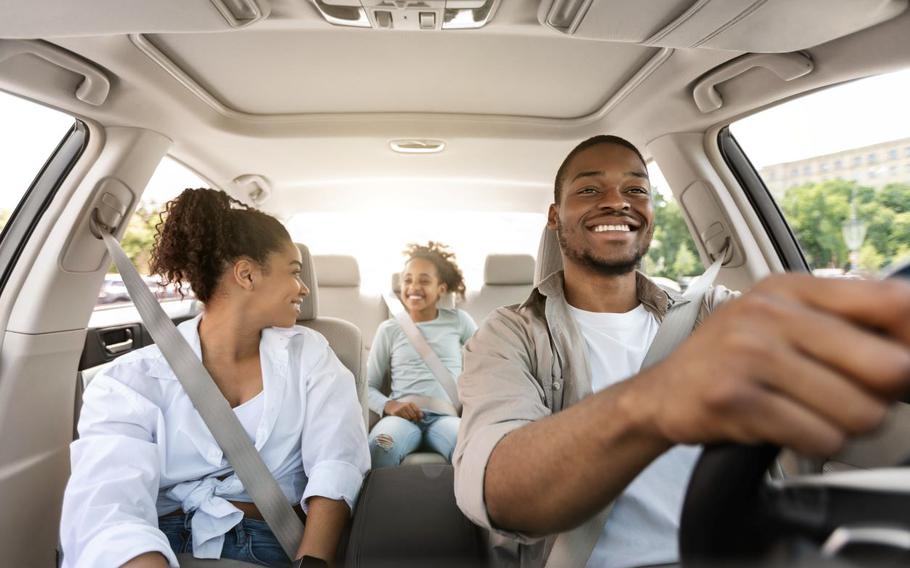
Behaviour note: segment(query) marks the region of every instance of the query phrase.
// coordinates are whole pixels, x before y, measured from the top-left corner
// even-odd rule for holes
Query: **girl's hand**
[[[391,400],[386,403],[384,410],[384,415],[397,416],[413,422],[417,422],[423,419],[423,413],[418,406],[410,402],[400,402]]]

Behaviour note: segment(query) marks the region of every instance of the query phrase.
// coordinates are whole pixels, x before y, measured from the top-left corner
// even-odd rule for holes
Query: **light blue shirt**
[[[382,417],[386,402],[408,395],[417,395],[449,401],[445,390],[413,347],[396,320],[388,319],[379,326],[371,348],[367,369],[369,386],[368,400],[370,409]],[[477,326],[469,314],[463,310],[439,308],[437,318],[431,321],[415,323],[419,330],[445,367],[457,378],[462,372],[462,346],[476,332]],[[387,397],[380,391],[385,377],[391,372],[391,396]]]

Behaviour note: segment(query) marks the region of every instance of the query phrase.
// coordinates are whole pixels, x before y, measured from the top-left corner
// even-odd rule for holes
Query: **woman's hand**
[[[409,402],[401,402],[390,400],[385,404],[384,411],[384,415],[397,416],[413,422],[417,422],[423,419],[423,413],[416,404]]]

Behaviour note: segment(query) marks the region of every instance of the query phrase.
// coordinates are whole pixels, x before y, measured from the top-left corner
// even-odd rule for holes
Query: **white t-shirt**
[[[253,443],[255,444],[256,438],[256,433],[263,414],[264,405],[263,400],[264,400],[263,391],[260,391],[257,395],[240,405],[233,408],[234,413]]]
[[[658,458],[637,476],[616,501],[604,527],[604,531],[597,543],[587,564],[587,568],[624,568],[677,562],[679,518],[688,481],[701,450],[695,446],[676,446]],[[585,341],[587,356],[591,367],[593,392],[600,391],[637,373],[657,332],[659,325],[655,317],[641,305],[627,313],[597,313],[568,307]]]

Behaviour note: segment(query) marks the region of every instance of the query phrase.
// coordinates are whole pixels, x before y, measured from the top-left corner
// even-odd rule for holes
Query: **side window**
[[[20,98],[0,92],[0,122],[3,126],[3,134],[0,138],[0,170],[3,174],[2,189],[0,195],[0,239],[6,236],[6,227],[36,178],[63,138],[74,124],[74,119],[68,115]]]
[[[209,187],[209,183],[180,163],[170,157],[165,157],[160,163],[142,195],[139,205],[130,220],[126,231],[121,241],[121,245],[129,258],[146,281],[150,290],[163,302],[186,300],[193,300],[192,290],[185,286],[182,291],[172,287],[160,287],[156,278],[150,275],[149,262],[157,224],[161,221],[161,213],[167,201],[173,199],[185,188]],[[109,268],[98,295],[95,311],[104,310],[109,308],[127,306],[132,303],[123,282],[113,263]]]
[[[873,275],[883,268],[910,255],[910,115],[906,110],[906,98],[910,93],[910,69],[836,86],[780,105],[731,124],[730,131],[761,177],[790,226],[813,273],[822,276],[860,278]]]
[[[696,247],[677,203],[657,163],[651,160],[648,164],[648,172],[651,183],[654,212],[654,222],[655,230],[649,251],[643,260],[643,271],[653,278],[662,279],[662,283],[679,290],[684,289],[693,278],[701,274],[704,269],[700,261]]]

